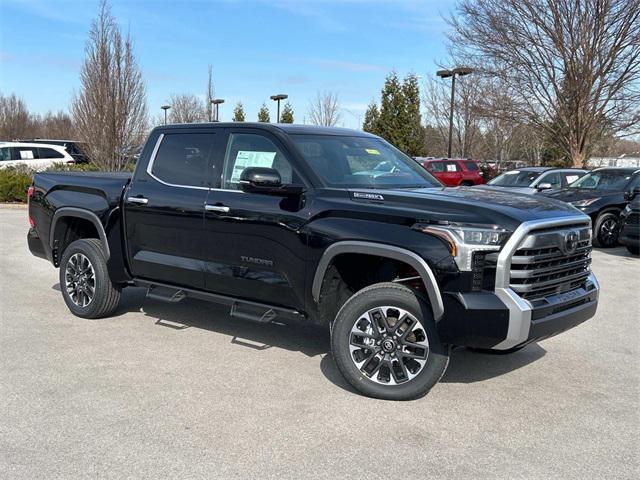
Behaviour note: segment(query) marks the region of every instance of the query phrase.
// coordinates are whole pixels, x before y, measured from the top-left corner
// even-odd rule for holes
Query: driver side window
[[[240,190],[239,181],[243,170],[249,167],[273,168],[279,172],[283,184],[301,183],[291,166],[289,161],[281,150],[268,138],[259,134],[234,133],[230,135],[224,161],[222,188],[230,190]]]

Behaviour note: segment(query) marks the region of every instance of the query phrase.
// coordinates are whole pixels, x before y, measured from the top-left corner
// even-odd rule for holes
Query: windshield
[[[366,137],[355,137],[328,135],[292,135],[292,139],[316,174],[322,178],[329,186],[348,188],[354,187],[363,188],[427,188],[439,187],[443,185],[415,161],[381,139]]]
[[[513,170],[504,173],[488,182],[488,185],[507,187],[528,187],[532,184],[534,180],[540,176],[542,172]]]
[[[572,188],[578,188],[598,190],[623,190],[625,186],[631,177],[632,173],[623,171],[605,170],[600,171],[595,171],[591,172],[572,183],[569,187]]]

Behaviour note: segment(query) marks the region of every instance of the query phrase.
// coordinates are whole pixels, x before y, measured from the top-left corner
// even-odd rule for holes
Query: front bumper
[[[620,244],[635,247],[640,247],[640,226],[632,224],[625,223],[621,229],[619,235],[618,240]]]
[[[444,294],[445,315],[438,324],[439,335],[444,343],[462,346],[501,350],[505,350],[548,338],[574,327],[593,317],[596,313],[599,294],[599,285],[594,275],[590,274],[584,287],[550,296],[531,302],[523,299],[510,289],[498,289],[494,292],[485,291],[465,293]]]

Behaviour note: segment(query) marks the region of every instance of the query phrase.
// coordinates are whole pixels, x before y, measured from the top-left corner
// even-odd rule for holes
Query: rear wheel
[[[594,227],[593,242],[594,246],[604,248],[610,248],[616,246],[618,242],[618,236],[620,228],[620,223],[619,216],[614,213],[610,212],[608,213],[604,213],[598,216]]]
[[[64,300],[69,309],[74,315],[84,318],[99,318],[111,315],[117,307],[120,299],[120,289],[113,285],[108,274],[105,255],[100,241],[96,239],[83,239],[72,242],[65,250],[62,257],[59,270],[60,286]]]
[[[448,348],[440,343],[432,316],[430,305],[417,293],[407,287],[392,283],[379,283],[366,288],[353,295],[339,311],[332,326],[332,352],[338,368],[347,381],[360,392],[371,397],[394,400],[408,400],[422,397],[439,381],[446,369],[449,358]]]

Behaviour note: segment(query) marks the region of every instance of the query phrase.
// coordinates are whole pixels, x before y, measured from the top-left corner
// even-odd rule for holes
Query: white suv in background
[[[0,142],[0,168],[4,168],[10,166],[18,166],[23,165],[37,171],[43,170],[51,166],[55,163],[75,163],[74,158],[68,153],[64,147],[56,145],[46,144],[15,142]]]

